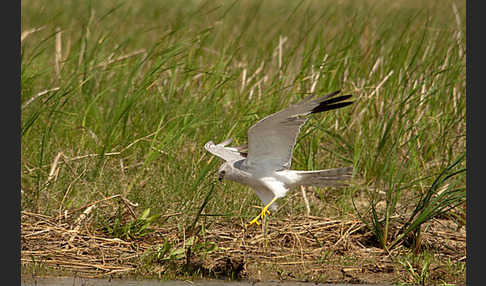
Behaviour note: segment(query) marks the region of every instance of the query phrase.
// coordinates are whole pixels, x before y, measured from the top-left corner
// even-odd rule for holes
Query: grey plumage
[[[293,171],[302,177],[301,181],[295,186],[307,186],[326,187],[330,186],[337,187],[341,187],[349,185],[343,181],[348,180],[352,177],[353,169],[352,167],[346,167],[344,168],[337,168],[324,170],[310,171]]]
[[[266,206],[275,209],[274,199],[285,196],[288,190],[297,186],[346,186],[345,181],[351,178],[353,171],[352,167],[330,169],[326,170],[306,171],[290,170],[293,149],[300,129],[308,119],[307,115],[339,108],[349,105],[353,101],[346,101],[351,95],[336,96],[341,91],[337,91],[320,97],[311,96],[278,112],[272,114],[260,120],[248,130],[248,148],[246,153],[246,146],[234,147],[226,147],[231,143],[232,138],[215,145],[211,140],[205,144],[205,149],[211,153],[225,160],[218,172],[221,179],[226,179],[247,185],[253,188],[258,196]]]

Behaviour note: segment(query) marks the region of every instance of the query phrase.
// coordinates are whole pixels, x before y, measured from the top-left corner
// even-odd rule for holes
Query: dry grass
[[[168,279],[181,278],[218,278],[264,280],[272,279],[317,281],[332,283],[342,282],[355,283],[393,283],[407,281],[409,275],[399,262],[411,255],[408,248],[400,246],[388,254],[378,247],[376,241],[360,220],[343,220],[309,216],[268,221],[266,230],[255,227],[247,228],[244,221],[237,219],[222,220],[198,226],[196,231],[197,243],[187,245],[191,231],[179,228],[173,224],[162,227],[151,227],[152,232],[140,238],[131,240],[110,237],[92,221],[93,215],[88,211],[111,200],[106,200],[89,206],[82,212],[65,213],[61,216],[54,217],[22,211],[21,258],[24,275],[45,275],[46,273],[34,273],[27,269],[40,268],[49,269],[57,275],[61,272],[80,277],[123,277],[144,276]],[[435,254],[429,272],[430,281],[441,282],[445,275],[453,275],[448,261],[464,262],[466,255],[465,228],[455,231],[448,220],[433,220],[427,224],[423,233],[423,249]],[[183,255],[169,260],[156,259],[157,251],[167,240],[174,248],[183,249]],[[212,243],[218,245],[215,249],[206,253],[196,251],[197,244]],[[465,280],[464,273],[456,273],[455,281],[462,284]],[[127,215],[128,221],[132,215]]]

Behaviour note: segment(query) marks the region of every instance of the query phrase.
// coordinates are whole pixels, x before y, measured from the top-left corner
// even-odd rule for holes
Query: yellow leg
[[[260,214],[252,220],[249,224],[249,226],[255,223],[258,225],[260,225],[259,219],[263,219],[267,213],[270,214],[270,210],[269,212],[268,209],[277,199],[277,197],[274,197],[262,210]]]

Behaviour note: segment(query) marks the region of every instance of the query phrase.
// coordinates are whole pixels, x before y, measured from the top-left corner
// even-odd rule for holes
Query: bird
[[[346,181],[352,177],[353,167],[347,167],[308,171],[300,170],[291,170],[292,153],[301,127],[310,119],[308,115],[341,108],[351,104],[355,101],[347,101],[353,96],[349,94],[336,96],[342,91],[338,90],[323,96],[312,95],[286,108],[267,116],[260,120],[248,129],[248,141],[247,145],[233,147],[227,146],[233,142],[232,137],[216,145],[212,140],[203,145],[207,151],[225,161],[218,170],[218,181],[229,180],[251,187],[264,205],[259,215],[250,221],[249,225],[255,224],[260,225],[260,221],[272,211],[276,210],[278,206],[276,200],[285,196],[289,190],[301,186],[315,186],[319,187],[334,186],[347,186]]]

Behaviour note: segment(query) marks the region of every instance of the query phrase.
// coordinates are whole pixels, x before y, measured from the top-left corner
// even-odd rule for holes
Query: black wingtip
[[[326,99],[331,98],[340,93],[341,91],[342,90],[337,90],[335,91],[330,93],[322,97],[321,99]]]
[[[346,100],[352,97],[352,95],[345,95],[332,98],[329,98],[339,93],[339,91],[338,91],[325,96],[321,99],[325,99],[323,101],[319,103],[319,105],[313,108],[311,112],[312,113],[317,113],[321,112],[340,108],[344,107],[353,103],[355,101],[350,101],[344,102],[344,100]]]

